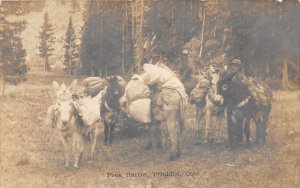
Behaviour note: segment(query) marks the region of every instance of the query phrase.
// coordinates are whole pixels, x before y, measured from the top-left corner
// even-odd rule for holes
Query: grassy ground
[[[115,142],[112,147],[104,147],[102,143],[103,133],[98,143],[96,158],[89,162],[85,156],[79,170],[65,169],[62,146],[54,130],[44,125],[47,107],[52,103],[53,97],[51,85],[53,80],[70,83],[72,79],[50,74],[35,73],[29,76],[29,81],[22,85],[8,88],[6,96],[0,98],[1,105],[0,110],[1,114],[0,125],[0,155],[1,159],[0,168],[0,187],[6,188],[27,187],[67,187],[182,187],[296,187],[300,188],[300,124],[300,92],[296,91],[290,92],[278,91],[274,92],[274,100],[269,125],[269,133],[268,144],[265,148],[239,149],[235,151],[230,151],[225,144],[207,145],[195,145],[196,134],[192,107],[189,111],[187,120],[187,130],[184,136],[182,145],[182,158],[175,162],[168,162],[168,153],[162,148],[146,151],[145,146],[149,132],[145,130],[139,132],[137,136],[129,139],[120,131],[116,133]],[[179,172],[181,177],[154,177],[153,172],[166,172],[167,171]],[[146,173],[148,177],[125,177],[127,173]],[[119,178],[108,178],[106,173],[121,173],[123,177]]]

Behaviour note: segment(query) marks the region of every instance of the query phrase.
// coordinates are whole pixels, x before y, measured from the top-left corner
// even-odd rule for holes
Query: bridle
[[[240,102],[234,105],[232,105],[236,108],[241,108],[246,105],[249,101],[251,97],[250,95],[248,96]],[[231,98],[233,97],[228,97]]]
[[[119,84],[119,80],[116,80],[116,83],[111,84],[113,83],[108,82],[104,92],[104,98],[103,96],[104,102],[103,100],[105,108],[107,108],[108,111],[113,112],[117,112],[121,110],[118,104],[117,107],[114,102],[118,102],[116,103],[119,104],[119,101],[115,101],[116,98],[118,98],[118,99],[122,97],[124,90],[123,90],[121,85]],[[113,85],[114,87],[111,86]],[[119,93],[114,93],[117,92]]]
[[[207,95],[209,100],[213,105],[221,107],[224,106],[224,103],[221,104],[215,100],[214,96],[212,96],[211,92],[207,92],[209,93]]]
[[[69,127],[71,123],[72,119],[72,118],[76,116],[76,110],[74,104],[72,103],[74,102],[70,103],[71,107],[70,117],[69,118],[66,125],[64,126],[62,127],[64,128],[60,128],[57,126],[58,122],[58,117],[61,113],[61,111],[57,108],[55,108],[54,120],[53,121],[55,125],[58,130],[64,132],[62,131],[66,131]],[[56,102],[55,106],[58,105]]]
[[[215,95],[212,93],[214,93],[214,89],[212,85],[208,87],[208,91],[207,96],[209,101],[214,105],[219,107],[223,107],[224,106],[224,102],[221,103],[219,102],[215,99]],[[222,95],[222,97],[224,101],[224,97]]]
[[[110,100],[113,99],[114,96],[113,96],[111,91],[110,90],[111,86],[108,84],[104,91],[104,96],[102,102],[106,110],[110,113],[116,113],[116,119],[115,117],[111,123],[113,126],[117,121],[118,117],[121,111],[121,108],[115,109],[109,105],[107,101],[107,97],[106,97],[107,95]],[[101,116],[103,115],[102,113]]]

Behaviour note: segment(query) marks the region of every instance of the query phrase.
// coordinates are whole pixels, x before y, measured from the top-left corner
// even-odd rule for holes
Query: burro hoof
[[[170,161],[175,161],[177,159],[175,155],[171,155],[169,158]]]
[[[78,169],[78,167],[79,169],[78,164],[75,163],[74,166],[75,169]]]
[[[93,160],[95,159],[95,154],[93,153],[94,154],[90,154],[90,158],[88,159]]]
[[[249,148],[253,145],[252,144],[251,141],[246,141],[246,147]]]
[[[262,146],[262,142],[260,140],[256,140],[254,144],[254,145],[258,147]]]
[[[152,148],[152,144],[153,143],[149,142],[146,147],[146,150],[150,150]]]
[[[170,161],[174,161],[180,158],[181,157],[180,152],[175,153],[177,154],[171,154],[169,158]]]
[[[162,143],[160,142],[157,143],[157,148],[161,148],[162,147]]]
[[[69,161],[66,161],[65,163],[65,167],[68,168],[69,168]]]

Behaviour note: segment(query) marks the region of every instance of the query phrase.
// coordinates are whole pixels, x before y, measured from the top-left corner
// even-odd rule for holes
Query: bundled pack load
[[[257,78],[249,77],[245,79],[243,79],[244,83],[246,83],[247,84],[252,96],[254,99],[257,105],[269,106],[271,104],[272,98],[272,92],[271,88],[262,81]]]
[[[197,88],[201,88],[208,89],[206,88],[210,87],[211,83],[210,80],[207,79],[203,77],[199,77],[198,83],[197,84]]]
[[[164,68],[151,64],[147,64],[146,62],[143,66],[144,73],[142,75],[145,82],[146,83],[149,85],[157,84],[160,86],[167,82],[171,79],[177,76],[173,73],[170,69]]]
[[[169,69],[166,69],[155,65],[149,64],[144,64],[143,67],[144,72],[142,75],[142,77],[147,85],[155,85],[157,90],[154,97],[152,97],[153,102],[152,100],[153,106],[153,112],[155,113],[151,114],[158,119],[160,119],[163,117],[161,112],[162,112],[160,108],[167,109],[175,109],[180,108],[181,114],[183,119],[184,110],[188,103],[188,96],[186,93],[185,88],[181,81],[176,76],[176,74]],[[165,99],[171,100],[173,96],[179,94],[181,98],[181,104],[177,106],[171,105],[164,103]]]
[[[104,90],[102,90],[97,96],[93,97],[89,96],[81,98],[77,99],[79,100],[74,101],[74,105],[79,115],[82,119],[85,126],[89,126],[100,120],[100,107],[101,99],[104,93]]]
[[[85,79],[84,79],[83,83],[85,88],[85,94],[93,97],[99,94],[99,92],[105,88],[106,84],[106,80],[102,78],[98,77],[89,77]]]
[[[176,77],[176,74],[169,69],[163,68],[155,65],[149,64],[144,64],[143,66],[144,72],[142,76],[142,79],[143,77],[145,83],[149,85],[156,85],[158,89],[164,92],[164,91],[169,90],[176,90],[176,92],[180,93],[181,96],[183,100],[184,106],[186,106],[188,97],[186,93],[185,88],[181,81]]]
[[[135,120],[135,121],[143,123],[147,123],[151,122],[151,109],[150,90],[148,86],[145,83],[143,79],[140,75],[134,75],[128,83],[125,89],[124,97],[123,98],[126,102],[126,109],[128,116]]]
[[[210,67],[205,69],[199,73],[199,78],[197,86],[199,88],[207,88],[211,85],[211,81],[210,80],[212,79],[211,76],[212,78],[211,73],[212,75],[210,68],[212,67]]]
[[[268,106],[271,104],[272,100],[272,91],[270,87],[262,81],[257,78],[249,77],[242,75],[242,82],[247,85],[251,94],[251,97],[254,99],[257,106]]]

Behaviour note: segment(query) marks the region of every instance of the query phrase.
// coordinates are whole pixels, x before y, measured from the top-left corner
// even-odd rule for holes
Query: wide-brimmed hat
[[[187,49],[183,49],[185,50],[182,50],[182,54],[184,55],[188,55],[189,53]]]
[[[242,64],[241,60],[237,59],[233,59],[231,63],[229,64],[236,65],[237,65],[241,66]]]

